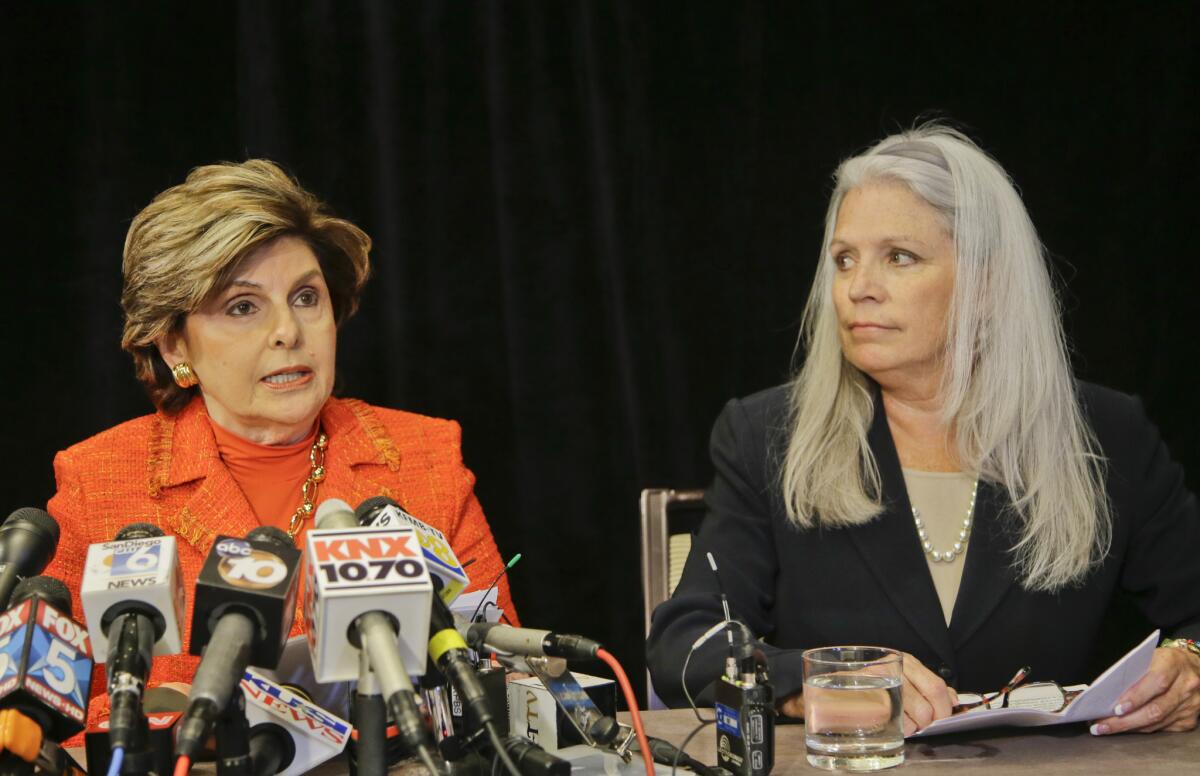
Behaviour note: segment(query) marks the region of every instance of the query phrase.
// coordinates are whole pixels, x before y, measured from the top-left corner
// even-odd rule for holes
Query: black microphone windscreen
[[[69,617],[73,616],[71,604],[71,596],[68,588],[63,582],[55,578],[47,576],[35,576],[22,580],[14,589],[9,604],[10,608],[28,599],[36,597],[44,600],[60,612]]]
[[[114,541],[124,541],[128,540],[160,537],[165,535],[164,531],[159,527],[149,523],[139,522],[129,524],[120,529],[115,536]]]
[[[290,548],[295,547],[295,543],[286,531],[274,526],[258,526],[247,533],[245,539],[252,540],[264,541]]]
[[[310,693],[304,688],[302,686],[291,683],[281,683],[280,686],[285,689],[286,689],[295,695],[300,697],[309,703],[313,703],[313,699]]]
[[[60,537],[60,526],[54,518],[44,510],[32,507],[25,507],[12,512],[5,521],[5,525],[17,522],[24,522],[33,525],[35,529],[48,535],[55,547]]]
[[[362,502],[355,510],[355,518],[362,524],[365,518],[369,518],[375,511],[387,506],[392,506],[403,510],[403,507],[396,501],[386,496],[379,495],[368,499]]]

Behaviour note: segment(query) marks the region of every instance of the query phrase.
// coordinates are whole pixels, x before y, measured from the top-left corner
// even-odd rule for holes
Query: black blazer
[[[734,618],[743,620],[761,638],[778,699],[802,690],[801,649],[854,643],[885,646],[909,652],[959,690],[987,692],[1000,688],[1020,666],[1030,665],[1033,681],[1087,682],[1100,627],[1115,595],[1124,590],[1150,622],[1171,634],[1200,639],[1200,518],[1195,497],[1187,490],[1181,467],[1174,461],[1136,398],[1091,384],[1079,383],[1081,405],[1108,461],[1107,488],[1115,516],[1109,556],[1078,586],[1050,594],[1023,590],[1011,566],[1010,551],[1018,538],[1002,487],[981,482],[960,589],[948,628],[915,529],[898,457],[879,399],[868,439],[881,474],[884,511],[876,520],[853,528],[799,530],[787,521],[779,485],[779,467],[786,446],[787,386],[780,386],[727,404],[714,426],[710,447],[716,477],[706,494],[707,510],[675,594],[655,610],[646,653],[655,689],[668,705],[684,705],[679,671],[694,640],[722,618],[716,581],[704,556],[709,551],[716,557]],[[688,670],[688,688],[695,695],[720,675],[727,648],[721,636],[693,654]],[[1123,634],[1128,649],[1147,635],[1148,630]]]

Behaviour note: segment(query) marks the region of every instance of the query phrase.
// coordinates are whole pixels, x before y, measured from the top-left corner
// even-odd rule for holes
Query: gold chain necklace
[[[326,475],[324,464],[325,454],[328,444],[328,436],[323,432],[319,432],[310,452],[310,473],[301,487],[302,503],[291,517],[287,531],[289,537],[294,540],[303,527],[304,520],[312,514],[319,484],[323,481]]]

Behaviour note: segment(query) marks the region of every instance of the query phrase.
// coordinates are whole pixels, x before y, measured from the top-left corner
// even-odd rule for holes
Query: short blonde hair
[[[178,388],[155,343],[162,337],[179,330],[185,318],[228,285],[240,261],[254,250],[282,236],[293,236],[305,241],[317,257],[329,289],[336,323],[340,324],[354,313],[369,273],[370,236],[354,224],[328,214],[323,203],[270,160],[254,159],[241,163],[222,163],[194,168],[183,183],[163,191],[133,219],[124,244],[122,304],[125,320],[121,346],[133,356],[137,376],[158,408],[170,414],[180,411],[198,390]]]

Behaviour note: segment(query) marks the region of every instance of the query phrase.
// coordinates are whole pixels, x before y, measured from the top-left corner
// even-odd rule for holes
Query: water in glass
[[[829,672],[807,671],[804,683],[805,733],[808,760],[815,767],[856,771],[871,771],[899,765],[904,759],[904,740],[902,728],[902,675],[897,664],[881,666],[845,665],[839,670],[831,665]]]

